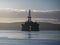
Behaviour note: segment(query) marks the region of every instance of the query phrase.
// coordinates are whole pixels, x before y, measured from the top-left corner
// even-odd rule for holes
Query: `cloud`
[[[8,8],[0,8],[0,10],[4,10],[7,11],[5,10],[10,11],[22,12],[28,11],[30,9],[20,9]],[[33,12],[51,12],[56,11],[60,11],[60,10],[30,10]]]
[[[0,8],[0,10],[11,11],[21,12],[25,12],[27,10],[23,9],[19,9],[7,8]]]
[[[6,23],[19,22],[23,22],[27,20],[28,12],[28,10],[24,9],[20,9],[8,8],[0,8],[0,23]],[[47,22],[60,24],[60,20],[59,22],[60,18],[60,10],[31,10],[31,15],[33,19],[32,20],[34,21]]]
[[[10,23],[19,22],[23,22],[27,21],[27,18],[0,18],[0,23]],[[32,18],[32,21],[35,22],[46,22],[56,24],[60,24],[60,21],[57,19],[45,18]]]
[[[19,9],[7,8],[0,8],[0,18],[26,18],[28,15],[28,10],[23,9]],[[51,18],[60,19],[60,11],[58,10],[31,10],[31,14],[33,18]]]

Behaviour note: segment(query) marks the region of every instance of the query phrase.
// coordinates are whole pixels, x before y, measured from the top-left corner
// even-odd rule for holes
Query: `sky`
[[[60,25],[60,20],[59,22],[60,16],[60,0],[0,0],[0,22],[4,23],[3,22],[5,23],[6,22],[10,23],[8,22],[13,22],[18,21],[16,22],[20,21],[24,21],[24,19],[19,19],[20,18],[26,18],[28,14],[26,11],[26,10],[30,9],[34,12],[36,13],[31,13],[31,16],[35,18],[35,17],[41,19],[44,21],[45,21],[49,18],[49,22],[50,21],[55,23],[59,23]],[[18,18],[18,19],[14,19],[17,18]],[[47,19],[46,19],[44,18],[47,18]],[[48,12],[48,13],[47,14],[47,12]],[[7,20],[7,18],[8,18],[8,19]],[[13,19],[12,20],[12,18],[13,18]],[[59,20],[56,20],[57,19]],[[40,19],[40,21],[41,21],[41,20]],[[53,21],[53,20],[54,20],[55,21]],[[42,19],[42,18],[43,18],[43,19]]]
[[[60,10],[60,0],[0,0],[0,8],[8,8],[21,9],[30,9],[43,10]]]

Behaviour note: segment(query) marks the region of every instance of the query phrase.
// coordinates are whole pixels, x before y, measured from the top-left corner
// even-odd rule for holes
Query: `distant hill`
[[[41,22],[39,23],[40,25],[39,29],[40,27],[40,30],[60,30],[60,24],[55,24],[49,23]]]
[[[21,28],[21,24],[25,23],[23,22],[16,22],[14,23],[0,23],[0,30],[21,30],[22,26]],[[51,30],[54,31],[52,30],[56,31],[60,31],[60,24],[55,24],[43,22],[37,22],[40,24],[39,28],[41,31],[48,30],[49,31]]]

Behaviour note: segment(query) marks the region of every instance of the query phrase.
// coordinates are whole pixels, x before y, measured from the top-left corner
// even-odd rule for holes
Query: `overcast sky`
[[[15,8],[20,9],[32,9],[45,10],[60,10],[60,0],[0,0],[0,8],[13,8],[17,9]]]
[[[14,22],[17,21],[18,22],[18,21],[24,21],[24,19],[21,19],[21,20],[20,19],[12,19],[12,18],[24,18],[25,17],[26,18],[28,14],[28,13],[26,13],[26,10],[30,9],[33,10],[34,13],[31,13],[32,15],[31,15],[33,17],[39,18],[41,22],[41,19],[40,18],[44,18],[42,20],[46,21],[47,20],[47,21],[50,21],[56,23],[57,22],[60,23],[59,19],[60,19],[60,0],[0,0],[0,22],[11,22],[12,20]],[[8,20],[7,18],[9,18]],[[56,20],[57,18],[58,20]],[[47,19],[44,19],[47,18]],[[48,12],[48,13],[47,12]],[[48,20],[47,20],[48,19]]]

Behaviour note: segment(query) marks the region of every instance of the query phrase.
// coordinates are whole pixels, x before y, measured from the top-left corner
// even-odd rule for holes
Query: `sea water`
[[[25,31],[19,31],[15,30],[17,31],[13,30],[0,30],[0,45],[60,45],[60,31],[38,31],[34,32],[34,31],[29,32]]]

